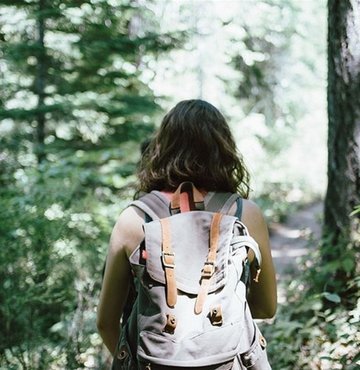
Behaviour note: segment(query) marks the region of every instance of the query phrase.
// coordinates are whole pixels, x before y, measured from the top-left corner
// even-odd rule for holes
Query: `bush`
[[[264,327],[263,331],[269,342],[269,357],[274,370],[341,369],[345,370],[357,369],[360,364],[360,356],[358,350],[360,339],[358,328],[360,316],[360,277],[349,280],[343,290],[350,292],[345,301],[341,299],[341,293],[323,291],[319,293],[315,292],[323,280],[316,281],[316,263],[320,257],[314,253],[309,260],[303,262],[302,266],[303,274],[300,278],[283,283],[288,284],[287,302],[280,307],[273,325]],[[332,266],[320,266],[326,270]]]

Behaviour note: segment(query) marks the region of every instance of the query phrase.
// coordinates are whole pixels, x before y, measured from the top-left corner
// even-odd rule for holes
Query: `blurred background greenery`
[[[327,130],[326,94],[326,1],[261,0],[253,1],[69,0],[0,0],[0,75],[1,79],[0,102],[0,282],[0,320],[1,324],[0,365],[2,369],[106,369],[110,361],[95,327],[96,305],[109,236],[116,218],[133,196],[136,182],[135,172],[140,156],[140,144],[156,130],[164,113],[181,99],[202,98],[216,105],[227,117],[251,174],[251,197],[261,205],[269,221],[282,221],[290,213],[306,204],[323,199],[326,190]],[[307,306],[296,293],[303,281],[295,282],[288,305],[269,329],[270,356],[277,359],[274,369],[320,369],[323,360],[307,361],[298,348],[326,334],[330,326],[322,329],[309,321],[316,304],[320,304],[321,296],[316,290]],[[322,348],[334,370],[339,360],[330,350],[338,338],[329,337]],[[309,328],[299,337],[290,339],[299,326]],[[349,341],[344,348],[354,348],[356,341]],[[348,308],[341,324],[346,328]],[[344,355],[345,366],[351,360]]]

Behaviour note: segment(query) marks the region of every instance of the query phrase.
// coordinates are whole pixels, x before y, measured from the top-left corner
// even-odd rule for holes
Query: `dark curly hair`
[[[249,175],[242,158],[237,152],[236,145],[228,125],[224,117],[217,108],[205,101],[196,99],[181,101],[165,115],[159,130],[144,151],[140,164],[138,173],[139,185],[138,192],[149,192],[153,190],[175,190],[179,184],[185,181],[192,181],[197,188],[209,191],[238,192],[243,198],[248,198],[249,192]]]

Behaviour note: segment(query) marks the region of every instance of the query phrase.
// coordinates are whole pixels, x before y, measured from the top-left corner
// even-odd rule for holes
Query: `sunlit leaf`
[[[341,301],[341,299],[339,295],[335,293],[324,292],[323,295],[328,301],[336,303],[340,303]]]

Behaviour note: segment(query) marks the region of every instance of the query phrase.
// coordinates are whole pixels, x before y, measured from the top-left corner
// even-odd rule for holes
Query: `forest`
[[[268,356],[274,370],[360,369],[360,248],[360,0],[0,0],[0,331],[0,369],[109,369],[112,357],[104,346],[96,327],[96,310],[111,231],[120,213],[134,197],[137,182],[136,173],[143,143],[152,137],[166,112],[180,100],[197,98],[209,101],[225,114],[251,175],[251,197],[264,212],[272,238],[291,218],[316,204],[320,210],[310,215],[312,222],[320,226],[318,237],[301,223],[285,250],[273,250],[280,296],[276,317],[259,323],[268,343]],[[290,253],[300,238],[306,251],[297,257]],[[291,257],[285,267],[282,253]]]

